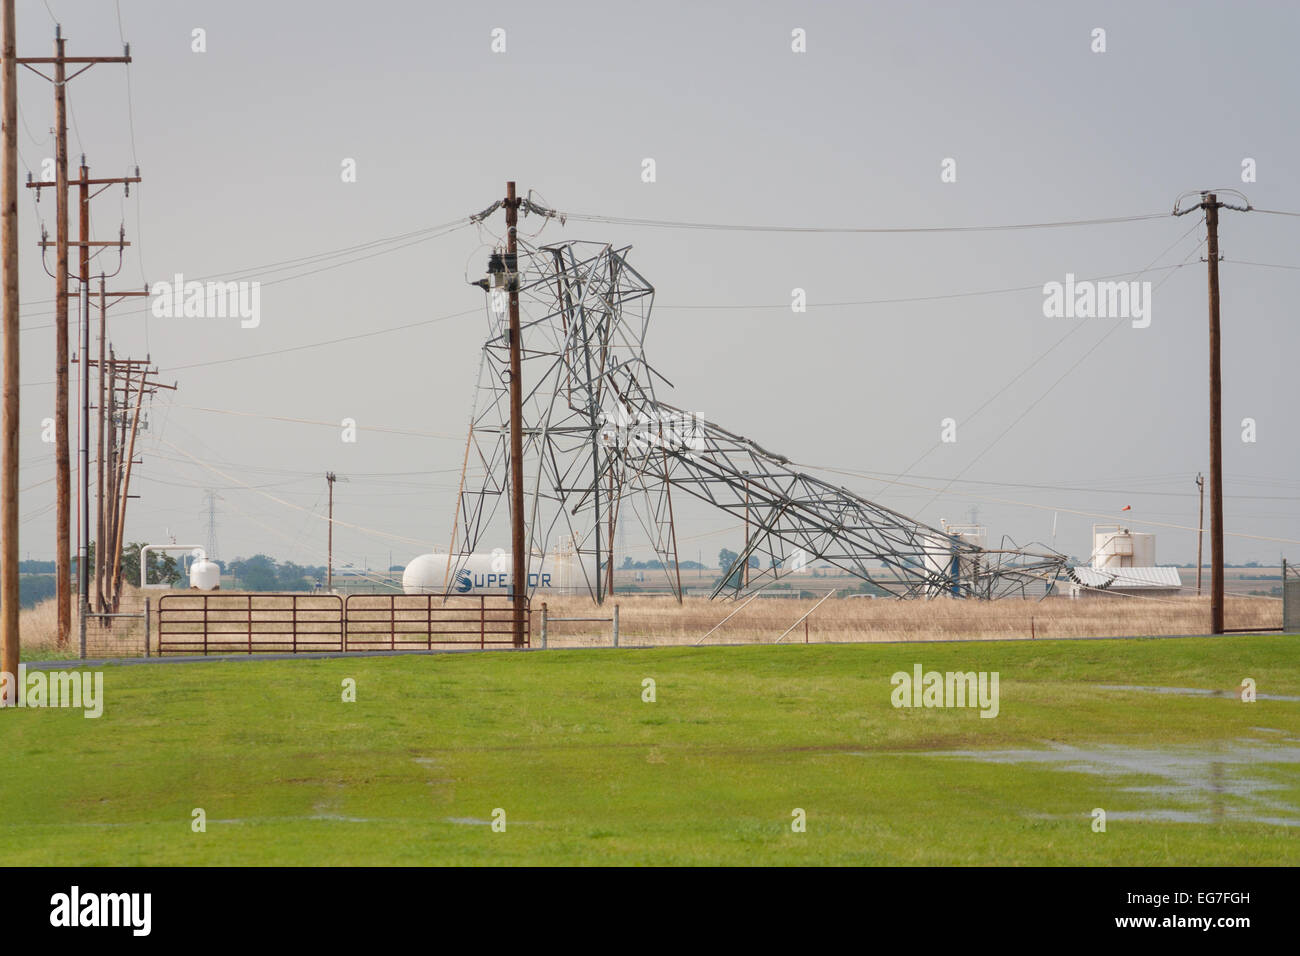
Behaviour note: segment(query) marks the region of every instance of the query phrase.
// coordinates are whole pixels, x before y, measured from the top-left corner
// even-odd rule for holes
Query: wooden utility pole
[[[78,575],[79,645],[84,651],[87,614],[92,606],[89,561],[90,524],[89,519],[89,414],[90,406],[89,371],[92,363],[89,359],[90,341],[90,251],[92,246],[124,248],[129,245],[120,235],[117,241],[92,242],[90,238],[90,201],[112,185],[124,185],[129,196],[129,183],[141,181],[139,175],[129,177],[91,178],[83,154],[76,183],[78,191],[78,242],[64,241],[60,253],[66,258],[67,246],[78,246],[79,318],[81,368],[79,382],[79,453],[80,485],[78,491]],[[111,555],[103,549],[102,504],[101,500],[101,522],[98,531],[95,581],[96,593],[93,605],[102,611],[102,568]],[[30,181],[28,187],[38,190],[59,184]],[[101,352],[103,345],[103,331],[101,327]],[[102,455],[98,465],[102,473]],[[99,483],[102,500],[102,479]],[[102,374],[102,354],[99,366]]]
[[[99,612],[105,611],[104,588],[105,579],[104,570],[106,515],[104,498],[105,492],[105,397],[106,375],[105,371],[106,347],[106,315],[104,278],[101,274],[99,286],[100,328],[98,355],[97,450],[97,487],[96,496],[97,508],[96,529],[95,590],[94,605]]]
[[[1206,214],[1209,303],[1210,455],[1211,541],[1211,634],[1224,634],[1224,594],[1222,432],[1221,358],[1218,223],[1219,204],[1215,193],[1207,193],[1202,204]]]
[[[79,651],[81,659],[86,657],[86,633],[89,592],[89,502],[88,491],[89,469],[89,319],[89,173],[83,154],[79,172],[79,285],[80,375],[78,394],[80,407],[78,418],[79,423],[78,460],[80,487],[78,493],[79,510],[78,531],[78,589]]]
[[[57,619],[56,642],[58,646],[67,646],[71,628],[70,551],[70,475],[68,369],[69,360],[67,283],[68,279],[68,227],[65,41],[61,35],[61,27],[56,25],[54,77],[55,110],[56,238],[56,370],[55,445],[56,467],[56,601]]]
[[[1203,564],[1202,553],[1204,530],[1204,493],[1205,483],[1203,474],[1198,473],[1196,480],[1199,493],[1197,558],[1197,597],[1202,594],[1202,568]]]
[[[127,507],[131,495],[129,488],[134,460],[136,438],[140,429],[144,397],[154,395],[160,389],[175,390],[178,386],[161,384],[155,380],[157,369],[151,367],[151,359],[118,359],[110,348],[107,377],[99,360],[91,359],[87,365],[100,368],[101,379],[107,378],[105,402],[107,406],[106,422],[101,439],[106,446],[103,464],[102,532],[96,543],[96,585],[99,595],[95,609],[102,613],[116,613],[121,597],[121,558]],[[133,292],[105,292],[106,296],[130,296],[144,294]],[[83,619],[94,615],[88,604],[83,607]],[[84,420],[89,420],[89,409],[83,405]],[[83,553],[88,552],[87,540],[83,545]],[[89,498],[89,488],[85,487],[86,502]],[[123,394],[120,403],[117,396],[119,391]],[[126,449],[125,458],[119,453]],[[88,426],[82,434],[88,435]]]
[[[54,57],[13,57],[13,63],[22,65],[53,84],[55,103],[55,134],[56,242],[56,366],[55,373],[56,395],[55,421],[56,489],[56,571],[57,643],[66,647],[71,630],[70,544],[70,459],[68,421],[68,218],[67,121],[66,87],[68,82],[97,63],[131,63],[128,44],[122,57],[67,57],[60,26],[56,24]],[[37,66],[53,66],[52,75],[46,75]],[[66,71],[68,65],[81,66],[69,76]],[[12,52],[6,58],[7,69]]]
[[[525,550],[523,476],[521,349],[521,331],[519,311],[519,290],[516,228],[519,204],[515,181],[509,181],[505,203],[507,231],[507,249],[505,266],[509,308],[510,386],[510,475],[512,539],[513,643],[515,647],[524,647],[527,597],[527,554]]]
[[[118,480],[119,474],[116,467],[117,451],[120,445],[117,439],[117,404],[118,372],[115,351],[110,345],[108,349],[106,415],[107,413],[107,445],[104,469],[106,490],[110,504],[109,510],[105,517],[105,543],[115,540],[116,503],[119,484]],[[106,568],[105,577],[105,585],[106,591],[112,588]]]
[[[326,478],[328,486],[328,536],[327,569],[327,592],[332,594],[332,541],[333,519],[333,490],[336,479],[335,472],[326,472]]]
[[[93,605],[98,612],[110,612],[114,609],[109,602],[109,577],[113,560],[111,552],[116,537],[114,527],[111,523],[116,512],[116,481],[110,485],[107,477],[109,465],[115,458],[117,444],[113,442],[114,420],[109,410],[114,400],[115,383],[112,378],[111,365],[106,359],[108,298],[113,298],[115,304],[123,298],[149,295],[147,287],[142,291],[122,291],[108,292],[105,287],[106,275],[99,276],[99,334],[98,359],[95,363],[98,372],[97,431],[96,548],[94,594]],[[104,500],[112,488],[114,501],[110,504]],[[83,401],[83,408],[88,416],[89,404]]]
[[[120,592],[121,558],[127,504],[129,497],[129,486],[134,456],[135,443],[143,400],[150,373],[147,368],[141,368],[140,373],[140,383],[136,397],[126,458],[123,482],[123,489],[112,554],[112,569],[113,609],[116,613]],[[84,639],[81,654],[85,656]]]
[[[0,671],[17,678],[19,655],[19,621],[18,514],[20,358],[19,347],[18,219],[17,214],[18,175],[17,168],[16,28],[14,0],[1,0],[0,27],[3,61],[0,71],[0,97],[3,113],[3,144],[0,148],[0,255],[3,271],[3,378],[2,453],[0,487]],[[0,690],[16,692],[16,687],[5,687]]]

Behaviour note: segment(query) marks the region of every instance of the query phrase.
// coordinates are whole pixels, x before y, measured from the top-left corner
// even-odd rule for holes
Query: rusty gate
[[[381,594],[377,595],[352,594],[345,601],[345,645],[347,650],[369,650],[430,649],[444,645],[462,645],[482,647],[513,644],[513,599],[506,595]],[[524,646],[531,644],[531,609],[526,602]]]
[[[166,594],[159,599],[158,620],[158,655],[183,654],[338,651],[344,650],[343,599],[335,595],[251,593],[226,594],[204,593]]]
[[[513,645],[513,604],[510,596],[376,595],[321,595],[313,594],[193,592],[163,595],[158,604],[158,655],[185,654],[193,655],[432,649],[442,646],[488,647]],[[526,606],[524,646],[531,645],[531,607]]]

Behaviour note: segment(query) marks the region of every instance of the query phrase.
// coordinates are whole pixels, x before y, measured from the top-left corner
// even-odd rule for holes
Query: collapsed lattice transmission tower
[[[599,602],[608,593],[614,530],[620,519],[641,530],[655,553],[670,589],[681,598],[672,499],[687,496],[708,502],[749,527],[744,549],[712,592],[740,595],[821,561],[899,597],[957,596],[987,598],[1027,594],[1055,580],[1065,567],[1065,557],[1045,547],[1033,552],[1011,546],[994,550],[921,523],[799,469],[792,462],[729,430],[656,399],[655,384],[672,385],[647,359],[644,347],[655,290],[627,261],[628,248],[581,240],[534,247],[520,240],[517,270],[521,315],[526,535],[532,568],[553,548],[573,553],[580,584]],[[484,346],[468,448],[478,478],[465,483],[459,499],[457,546],[450,567],[450,581],[473,552],[493,547],[492,524],[508,517],[509,339],[503,292],[489,290],[489,337]]]

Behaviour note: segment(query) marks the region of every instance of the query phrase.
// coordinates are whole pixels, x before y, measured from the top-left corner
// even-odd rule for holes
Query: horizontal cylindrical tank
[[[481,595],[507,595],[513,592],[512,556],[504,551],[488,554],[423,554],[412,560],[403,572],[403,592],[407,594],[443,593]],[[529,590],[562,593],[586,586],[573,555],[553,553],[543,556],[535,553],[529,563]]]
[[[189,572],[190,588],[207,591],[220,589],[221,567],[214,562],[203,559],[193,561]]]

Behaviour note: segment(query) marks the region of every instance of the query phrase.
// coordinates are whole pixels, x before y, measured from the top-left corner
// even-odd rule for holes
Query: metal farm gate
[[[160,656],[171,654],[247,653],[288,653],[344,650],[343,599],[336,595],[250,593],[246,594],[203,593],[167,594],[160,598],[158,614],[158,652]]]
[[[443,646],[479,647],[511,646],[513,610],[510,596],[377,595],[355,594],[344,598],[338,595],[254,593],[193,593],[165,594],[158,604],[158,655],[193,655],[432,649]],[[525,647],[531,644],[531,607],[525,614]]]
[[[346,650],[367,650],[430,649],[445,645],[477,646],[484,649],[492,645],[513,645],[513,599],[508,596],[487,595],[393,594],[374,595],[352,594],[345,601]],[[525,646],[531,645],[531,607],[527,607],[525,618]]]

